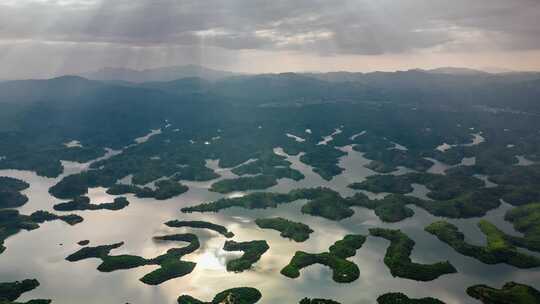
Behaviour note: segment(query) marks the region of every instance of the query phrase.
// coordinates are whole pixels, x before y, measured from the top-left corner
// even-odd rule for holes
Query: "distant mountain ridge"
[[[212,69],[196,65],[187,65],[183,66],[164,67],[140,70],[125,68],[120,68],[108,67],[93,71],[79,74],[83,77],[91,80],[112,81],[122,81],[138,83],[149,82],[161,82],[172,81],[184,78],[199,78],[211,81],[216,81],[228,77],[241,75],[237,73]]]

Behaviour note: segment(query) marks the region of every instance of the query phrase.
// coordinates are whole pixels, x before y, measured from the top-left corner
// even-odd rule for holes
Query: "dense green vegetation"
[[[90,258],[97,258],[103,260],[97,269],[103,272],[110,272],[123,269],[129,269],[149,265],[159,265],[159,268],[145,275],[140,279],[143,283],[151,285],[158,285],[168,280],[186,275],[192,272],[196,264],[195,263],[181,260],[182,257],[197,250],[200,246],[197,236],[193,234],[175,234],[155,237],[156,240],[167,241],[189,242],[189,245],[179,248],[174,248],[170,249],[165,253],[154,258],[148,259],[142,257],[131,255],[110,255],[110,251],[118,248],[122,246],[124,242],[108,245],[102,245],[94,247],[85,247],[70,255],[65,259],[71,262],[74,262]]]
[[[239,166],[232,169],[232,172],[238,175],[244,175],[246,174],[255,175],[259,174],[272,176],[276,179],[283,178],[287,178],[298,181],[304,178],[303,174],[297,170],[290,168],[291,163],[283,156],[278,155],[271,151],[266,151],[256,155],[256,160]]]
[[[117,184],[110,187],[107,191],[108,194],[115,195],[121,195],[129,193],[134,193],[136,197],[143,198],[154,198],[158,200],[165,200],[179,195],[184,193],[188,191],[188,187],[182,184],[172,180],[160,180],[155,183],[155,189],[148,187],[141,187],[133,185]]]
[[[384,238],[390,241],[391,243],[387,250],[384,261],[390,270],[392,275],[394,276],[420,281],[431,281],[445,274],[456,273],[457,271],[454,266],[447,261],[433,264],[421,264],[412,262],[410,256],[412,252],[415,242],[405,234],[399,230],[395,230],[376,228],[369,229],[371,235]]]
[[[352,188],[365,190],[377,193],[386,192],[403,194],[411,192],[413,189],[411,183],[423,184],[431,191],[426,195],[430,198],[436,200],[448,200],[456,197],[465,192],[475,190],[484,186],[484,182],[477,178],[470,176],[465,176],[445,175],[426,173],[409,173],[402,175],[380,175],[368,176],[366,180],[360,183],[354,183],[349,186]]]
[[[130,204],[125,197],[119,197],[115,198],[113,202],[109,203],[95,204],[91,204],[89,198],[85,196],[75,198],[71,201],[54,205],[54,210],[59,211],[67,211],[100,210],[120,210],[128,206]]]
[[[250,269],[254,263],[256,263],[265,252],[268,251],[269,247],[266,241],[262,240],[251,241],[247,242],[236,242],[231,240],[225,242],[223,249],[226,251],[241,251],[244,253],[240,258],[228,261],[227,264],[227,270],[235,272],[241,272],[245,270]]]
[[[472,297],[479,300],[485,304],[527,304],[540,303],[540,292],[532,287],[514,282],[508,282],[500,289],[493,288],[485,285],[477,285],[467,288],[467,294]]]
[[[434,235],[442,241],[446,243],[458,252],[464,255],[472,257],[479,260],[484,263],[489,264],[505,263],[520,268],[531,268],[540,266],[540,260],[539,258],[521,253],[505,238],[503,233],[492,224],[484,220],[479,222],[479,226],[482,231],[487,237],[487,246],[485,247],[468,244],[464,240],[464,235],[459,231],[457,227],[449,223],[442,221],[436,222],[431,224],[424,229]]]
[[[39,282],[35,279],[27,279],[27,280],[5,283],[0,283],[0,301],[14,301],[18,298],[23,294],[36,288],[39,286]]]
[[[269,188],[277,184],[277,180],[274,176],[270,175],[256,175],[256,176],[233,178],[235,179],[227,179],[221,180],[213,184],[209,190],[212,191],[222,193],[228,193],[236,191],[258,190],[265,189]]]
[[[275,208],[280,204],[292,202],[291,201],[290,197],[286,194],[271,193],[255,192],[242,197],[230,198],[223,198],[211,203],[205,203],[195,206],[182,208],[182,212],[186,213],[197,212],[217,212],[223,209],[234,207],[239,207],[247,209],[258,209]]]
[[[295,222],[279,217],[275,218],[260,218],[255,220],[255,222],[260,228],[267,229],[273,229],[279,231],[282,237],[291,239],[297,242],[303,242],[309,238],[309,236],[313,231],[308,225],[301,223]]]
[[[301,207],[301,212],[315,216],[319,216],[331,220],[338,221],[352,216],[354,212],[350,207],[348,201],[342,197],[339,193],[329,189],[324,188],[320,191],[317,191],[315,197],[305,197],[310,200]]]
[[[217,212],[220,210],[233,207],[240,207],[248,209],[255,209],[276,208],[279,204],[288,203],[301,199],[306,199],[309,201],[301,208],[301,212],[316,216],[320,216],[332,220],[340,220],[351,216],[354,212],[349,206],[347,200],[343,198],[336,192],[330,189],[319,187],[320,188],[299,189],[293,190],[286,194],[268,193],[258,192],[249,194],[245,196],[237,198],[223,198],[211,203],[205,203],[191,207],[182,208],[182,212]]]
[[[361,193],[358,193],[348,200],[354,206],[359,206],[375,210],[376,215],[384,222],[398,222],[414,215],[414,211],[405,205],[419,203],[419,199],[410,196],[396,195],[388,195],[381,199],[369,200],[367,196]]]
[[[368,177],[363,182],[350,184],[349,187],[353,189],[369,191],[375,193],[380,193],[384,192],[404,194],[414,191],[408,179],[402,178],[401,176],[387,175],[373,175]]]
[[[29,215],[21,215],[18,210],[6,209],[4,210],[0,210],[0,254],[6,249],[3,245],[4,241],[9,237],[18,233],[19,231],[24,230],[30,231],[39,228],[39,224],[43,223],[47,221],[60,220],[65,222],[70,225],[74,225],[83,221],[81,217],[73,214],[60,216],[44,211],[37,211],[28,216]]]
[[[305,163],[314,167],[314,172],[320,175],[323,179],[327,180],[331,180],[334,176],[338,175],[345,170],[337,165],[339,158],[347,154],[346,153],[333,147],[326,145],[317,145],[308,151],[299,158],[304,163]]]
[[[241,287],[239,288],[234,288],[223,291],[219,293],[215,296],[211,302],[204,302],[196,299],[188,295],[184,295],[180,296],[177,300],[178,304],[253,304],[258,302],[262,297],[261,293],[257,289],[248,287]]]
[[[405,205],[413,204],[426,210],[433,215],[454,218],[464,218],[477,217],[485,215],[487,211],[494,209],[500,205],[499,199],[504,191],[502,188],[481,188],[476,190],[462,192],[457,196],[451,199],[435,201],[419,199],[411,196],[405,196],[398,194],[392,194],[378,200],[368,200],[363,198],[361,194],[356,194],[356,199],[351,199],[352,205],[362,206],[374,210],[377,215],[384,221],[389,222],[397,222],[409,217],[413,216],[414,212]]]
[[[382,295],[377,298],[377,303],[380,304],[443,304],[445,303],[437,299],[431,297],[418,299],[412,299],[402,293],[389,293]]]
[[[183,227],[199,228],[212,230],[217,232],[228,238],[234,237],[234,233],[228,230],[226,227],[208,222],[202,221],[186,221],[172,220],[167,222],[164,224],[170,227],[180,228]]]
[[[15,302],[22,294],[32,290],[36,288],[41,284],[35,279],[25,279],[27,280],[12,282],[4,283],[0,283],[0,303],[5,304],[23,304],[23,303]],[[51,303],[51,300],[37,299],[39,300],[31,300],[24,303],[28,304],[47,304]]]
[[[505,216],[506,220],[511,222],[516,230],[523,233],[524,237],[507,236],[508,239],[516,246],[527,248],[527,249],[540,252],[540,203],[534,203],[515,208],[508,211]]]
[[[290,278],[296,278],[300,276],[300,270],[314,264],[321,264],[330,267],[333,271],[333,280],[340,283],[346,283],[354,281],[359,277],[360,271],[357,265],[345,259],[354,256],[359,248],[361,248],[366,239],[365,236],[359,235],[346,235],[343,239],[338,241],[330,247],[328,252],[316,254],[308,253],[301,251],[297,251],[288,265],[284,267],[281,271],[282,274]]]
[[[130,185],[116,185],[110,188],[107,193],[111,194],[116,195],[128,193],[134,193],[137,197],[142,198],[154,198],[158,200],[164,200],[181,194],[187,191],[188,187],[186,186],[171,180],[162,180],[155,183],[155,189],[147,187],[141,187]]]
[[[29,199],[25,196],[19,192],[26,189],[29,187],[29,184],[21,180],[9,177],[5,177],[1,176],[0,179],[0,209],[5,208],[16,208],[21,206],[25,204]]]

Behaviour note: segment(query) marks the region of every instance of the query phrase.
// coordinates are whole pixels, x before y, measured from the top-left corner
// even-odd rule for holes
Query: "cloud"
[[[80,53],[93,51],[92,58],[105,57],[107,53],[138,62],[143,54],[153,53],[152,58],[178,58],[182,54],[181,61],[196,61],[203,58],[235,60],[239,53],[272,53],[294,52],[308,56],[391,56],[429,51],[446,53],[523,51],[540,50],[540,28],[537,24],[540,19],[540,1],[536,0],[398,0],[294,0],[182,0],[0,0],[0,62],[21,59],[17,52],[39,56],[38,46],[56,50],[67,61]],[[125,56],[117,55],[121,49]]]
[[[5,2],[0,8],[0,40],[21,40],[112,43],[136,46],[163,45],[207,45],[230,49],[291,49],[328,54],[372,54],[397,53],[446,45],[481,48],[483,43],[487,47],[493,47],[492,40],[499,48],[532,49],[540,48],[540,28],[536,25],[540,17],[540,2],[532,0],[480,0],[476,1],[406,0],[396,1],[392,0],[284,1],[197,0],[193,1],[153,0],[78,1],[74,0],[37,1],[19,0]],[[467,41],[467,33],[476,33],[476,41]]]

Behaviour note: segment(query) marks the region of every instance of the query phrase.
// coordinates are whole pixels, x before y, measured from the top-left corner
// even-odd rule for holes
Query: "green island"
[[[410,279],[418,281],[430,281],[436,279],[442,275],[454,273],[458,271],[448,261],[431,264],[421,264],[412,262],[410,256],[412,252],[415,242],[405,234],[399,230],[395,230],[376,228],[369,229],[369,231],[372,236],[381,237],[390,241],[391,243],[387,250],[384,260],[385,263],[390,270],[392,276]]]
[[[442,221],[435,222],[424,228],[426,231],[434,235],[441,241],[446,243],[458,252],[464,255],[472,257],[486,264],[496,264],[503,263],[520,268],[532,268],[540,266],[540,258],[528,255],[518,252],[516,248],[506,239],[504,234],[492,224],[485,220],[481,220],[478,225],[487,238],[487,246],[483,247],[469,244],[464,241],[464,234],[459,231],[457,227],[449,223]]]
[[[108,194],[115,195],[122,195],[132,193],[137,197],[142,198],[154,198],[157,200],[165,200],[177,196],[186,192],[189,190],[188,187],[175,181],[171,180],[160,180],[155,183],[156,188],[155,190],[148,187],[141,187],[133,185],[116,184],[110,187],[107,191]]]
[[[236,242],[231,240],[225,242],[223,249],[226,251],[241,251],[244,253],[240,258],[228,261],[227,264],[227,271],[240,272],[251,268],[253,264],[257,262],[260,258],[269,248],[267,242],[263,240],[258,240],[246,242]]]
[[[380,304],[443,304],[445,303],[437,299],[431,297],[416,299],[409,298],[409,297],[402,293],[387,293],[382,295],[377,298],[377,303]]]
[[[291,260],[290,263],[281,270],[281,274],[290,278],[296,278],[300,276],[300,270],[306,267],[316,264],[321,264],[330,267],[333,272],[333,280],[339,283],[347,283],[355,281],[359,277],[360,271],[356,264],[347,260],[346,259],[355,255],[357,250],[361,248],[367,238],[362,235],[346,235],[343,239],[336,242],[330,247],[328,252],[316,254],[308,253],[301,251],[297,251]]]
[[[540,292],[532,287],[514,282],[509,282],[504,284],[502,288],[500,289],[493,288],[485,285],[477,285],[468,287],[466,291],[468,295],[480,301],[485,304],[536,304],[540,303]]]
[[[129,204],[128,200],[124,197],[119,197],[115,198],[113,202],[109,203],[95,204],[91,204],[89,198],[85,196],[81,196],[76,198],[71,201],[54,205],[54,210],[59,211],[73,211],[96,210],[111,210],[113,211],[120,210],[128,206]]]
[[[209,190],[210,191],[226,194],[231,192],[238,191],[257,190],[266,189],[271,187],[277,185],[277,180],[274,176],[270,175],[255,175],[257,176],[244,177],[240,177],[231,179],[227,179],[221,180],[212,184]]]
[[[0,179],[0,209],[7,208],[16,208],[21,206],[27,203],[28,199],[29,198],[24,195],[19,192],[26,189],[29,187],[29,184],[21,180],[9,177],[2,176]]]
[[[82,240],[76,243],[81,246],[85,246],[89,244],[91,242],[88,240]]]
[[[409,173],[401,175],[378,175],[368,176],[365,180],[360,183],[354,183],[349,186],[350,188],[364,190],[376,193],[386,192],[393,193],[404,194],[413,191],[412,185],[413,183],[425,185],[431,192],[426,193],[428,197],[435,200],[448,200],[456,197],[465,192],[475,190],[484,187],[485,183],[480,179],[470,176],[464,176],[446,175],[427,173]]]
[[[316,298],[310,299],[312,298],[304,298],[298,303],[301,304],[340,304],[339,302],[327,299],[322,299]]]
[[[301,209],[302,212],[310,215],[319,216],[332,220],[340,220],[351,216],[354,212],[349,206],[349,202],[343,198],[336,192],[328,188],[320,187],[314,188],[295,189],[286,194],[259,192],[251,193],[242,197],[232,198],[223,198],[211,203],[205,203],[190,207],[183,208],[182,212],[188,213],[195,212],[217,212],[223,209],[234,207],[239,207],[247,209],[257,209],[276,208],[278,205],[291,202],[302,199],[307,199],[308,201]]]
[[[511,185],[513,186],[501,186],[504,188],[505,192],[502,197],[503,200],[508,203],[515,206],[519,206],[532,203],[533,202],[540,202],[540,188],[536,185],[521,185],[517,186]]]
[[[227,238],[234,237],[234,233],[228,230],[226,227],[208,222],[204,221],[188,221],[172,220],[165,223],[166,226],[177,228],[186,227],[195,228],[208,229],[219,233]]]
[[[423,200],[415,197],[398,194],[391,194],[386,196],[382,199],[377,200],[361,199],[364,195],[360,193],[356,194],[351,201],[352,205],[362,206],[374,210],[376,214],[385,222],[396,222],[412,216],[415,213],[405,205],[412,204],[424,209],[430,213],[437,216],[453,218],[467,218],[484,216],[487,211],[497,208],[501,204],[499,200],[504,190],[502,188],[482,188],[461,193],[457,196],[448,200]]]
[[[301,212],[315,216],[319,216],[330,220],[337,221],[351,217],[355,212],[350,208],[350,204],[348,200],[343,198],[339,193],[327,188],[314,188],[312,193],[307,192],[307,196],[303,197],[309,200],[301,208]],[[294,189],[291,193],[295,194]],[[302,190],[300,190],[300,194],[302,194]]]
[[[219,293],[209,302],[205,302],[194,298],[188,295],[183,295],[178,298],[177,301],[178,304],[254,304],[258,302],[262,297],[262,295],[257,289],[248,287],[240,287],[236,288],[228,289]]]
[[[37,279],[26,279],[22,281],[0,283],[0,303],[3,304],[47,304],[51,303],[51,300],[40,299],[32,300],[23,303],[21,302],[15,302],[22,294],[33,290],[40,285]]]
[[[325,180],[329,181],[335,176],[340,174],[345,170],[338,166],[339,158],[340,158],[346,155],[346,153],[333,147],[329,145],[316,145],[311,148],[304,154],[300,157],[300,161],[315,168],[312,170],[321,176]]]
[[[275,208],[279,205],[302,199],[309,200],[300,208],[303,213],[321,217],[331,220],[337,221],[353,216],[354,210],[350,207],[362,207],[374,210],[377,216],[386,222],[397,222],[413,216],[415,212],[406,205],[415,205],[424,209],[433,215],[454,218],[466,218],[482,216],[488,211],[496,208],[501,205],[500,198],[504,191],[501,187],[490,188],[481,188],[463,192],[448,200],[425,200],[414,197],[397,194],[390,194],[381,199],[369,199],[364,193],[357,193],[350,197],[344,198],[337,192],[328,188],[319,187],[317,188],[306,188],[296,189],[286,193],[257,192],[248,194],[242,197],[230,198],[222,198],[216,201],[183,208],[182,212],[186,213],[197,212],[217,212],[224,209],[235,207],[250,209],[258,209]]]
[[[135,268],[147,265],[159,265],[159,268],[143,276],[140,281],[149,285],[158,285],[168,280],[186,275],[192,272],[196,264],[195,263],[181,260],[182,257],[197,250],[200,246],[197,236],[193,234],[174,234],[154,237],[155,240],[166,241],[170,241],[189,242],[189,245],[179,248],[175,248],[169,249],[166,253],[151,259],[147,259],[139,256],[129,255],[117,255],[119,256],[110,255],[110,251],[120,247],[125,243],[121,242],[109,245],[102,245],[94,247],[85,247],[70,255],[65,259],[71,262],[74,262],[90,258],[97,258],[103,260],[97,269],[102,272],[110,272],[118,270]]]
[[[213,202],[200,204],[195,206],[182,208],[181,211],[185,213],[200,212],[217,212],[221,210],[236,207],[248,209],[258,209],[275,208],[280,204],[292,202],[290,195],[286,194],[258,192],[255,192],[241,197],[229,198],[223,198]]]
[[[291,163],[285,159],[287,158],[276,154],[272,151],[264,151],[255,156],[256,160],[239,166],[232,169],[233,173],[240,176],[248,174],[252,175],[256,175],[258,174],[274,176],[275,179],[283,178],[287,178],[298,181],[306,177],[299,171],[291,168],[290,167]]]
[[[375,175],[367,176],[365,180],[361,182],[353,183],[347,187],[358,190],[364,190],[369,191],[375,193],[381,193],[385,192],[392,193],[404,194],[414,191],[409,180],[397,176],[385,174],[386,175]]]
[[[404,151],[395,149],[371,150],[365,149],[365,146],[358,146],[358,145],[353,148],[360,152],[365,152],[364,156],[373,161],[366,165],[365,167],[379,173],[389,173],[397,170],[398,165],[418,171],[427,171],[433,164],[433,162],[409,151]]]
[[[308,239],[310,234],[314,232],[308,225],[302,223],[296,222],[291,221],[280,217],[274,218],[260,218],[255,220],[256,225],[263,229],[273,229],[279,231],[282,237],[291,239],[297,242],[303,242]]]
[[[524,234],[524,237],[508,236],[508,239],[516,246],[526,248],[530,250],[540,252],[540,203],[533,203],[511,209],[505,215],[505,220],[511,222],[516,230]]]
[[[0,254],[6,249],[3,245],[4,241],[11,236],[17,234],[19,231],[24,230],[31,231],[39,228],[39,224],[49,221],[60,220],[70,225],[74,225],[83,221],[83,218],[77,215],[72,214],[59,216],[45,211],[37,211],[28,216],[29,215],[21,215],[18,210],[7,209],[3,210],[0,210]]]
[[[115,179],[97,170],[89,170],[80,173],[66,176],[56,184],[49,189],[49,193],[53,196],[59,199],[72,199],[87,194],[89,188],[93,187],[104,186],[109,187],[115,184]]]
[[[405,205],[416,204],[420,201],[418,198],[396,194],[390,194],[381,199],[370,200],[364,193],[356,193],[353,197],[349,198],[350,205],[362,207],[374,210],[375,214],[384,222],[398,222],[414,215],[414,211]]]

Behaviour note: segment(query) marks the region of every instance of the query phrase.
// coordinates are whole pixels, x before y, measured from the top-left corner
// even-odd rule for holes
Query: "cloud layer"
[[[56,48],[63,56],[70,52],[79,54],[88,51],[95,55],[97,51],[115,53],[121,50],[133,60],[134,56],[152,51],[166,57],[167,52],[195,57],[185,61],[194,61],[206,52],[217,59],[237,60],[235,52],[291,52],[308,56],[374,56],[408,54],[425,51],[442,53],[536,51],[540,49],[540,0],[452,0],[339,0],[333,1],[309,0],[184,0],[0,0],[0,60],[12,57],[15,50],[29,53],[30,46],[46,45],[49,50]]]

